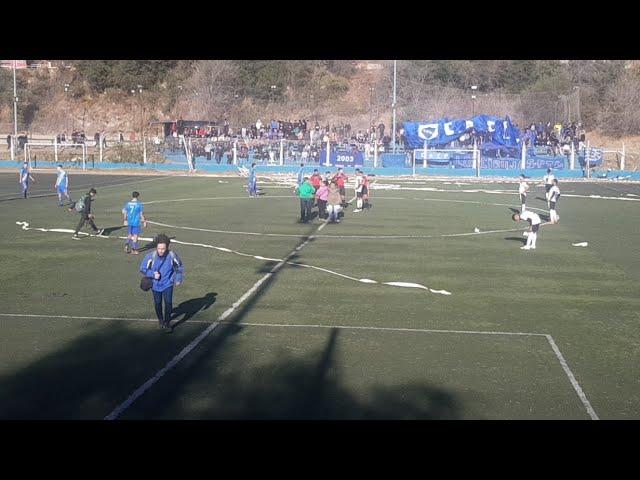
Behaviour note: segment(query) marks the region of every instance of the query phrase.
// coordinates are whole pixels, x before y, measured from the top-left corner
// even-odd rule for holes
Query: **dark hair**
[[[324,180],[323,183],[326,187],[327,186],[329,185],[329,182],[326,180]]]
[[[553,183],[557,185],[558,183],[558,181],[555,177],[553,180]]]
[[[170,242],[170,238],[165,234],[159,234],[155,237],[154,241],[156,245],[163,243],[167,245],[167,247],[169,246]]]
[[[90,195],[92,193],[97,194],[97,192],[95,188],[91,188],[89,191]]]
[[[255,167],[256,165],[255,161],[253,164],[252,162],[252,167]]]
[[[63,168],[62,164],[59,164],[58,167]]]
[[[138,193],[140,192],[135,191],[133,192],[132,193],[132,197],[134,198],[138,198],[140,194]]]
[[[516,221],[516,218],[514,217],[518,216],[518,217],[520,216],[520,212],[517,212],[512,215],[512,220]]]
[[[551,173],[551,168],[548,168],[547,171],[547,173]]]

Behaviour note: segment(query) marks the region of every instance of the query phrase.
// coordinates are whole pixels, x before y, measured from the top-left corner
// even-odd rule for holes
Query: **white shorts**
[[[328,213],[332,213],[333,212],[337,214],[338,213],[342,210],[342,209],[341,205],[335,204],[333,205],[327,205],[327,207],[326,208]]]

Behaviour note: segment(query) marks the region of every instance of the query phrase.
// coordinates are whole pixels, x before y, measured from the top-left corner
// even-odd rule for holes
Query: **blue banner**
[[[599,148],[592,147],[586,150],[586,155],[588,159],[590,168],[600,166],[603,164],[603,158],[604,150]],[[586,163],[584,156],[579,157],[579,162],[580,166],[584,167]]]
[[[440,166],[449,166],[453,160],[461,160],[472,159],[474,152],[456,150],[444,151],[439,151],[427,150],[427,165],[436,167]],[[417,165],[424,162],[424,150],[420,149],[415,151],[415,157]]]
[[[503,118],[485,115],[479,115],[467,120],[449,120],[445,118],[436,121],[418,122],[404,122],[405,137],[409,148],[416,149],[423,147],[425,142],[430,146],[438,146],[445,145],[468,135],[473,131],[477,134],[482,134],[497,144],[514,147],[519,145],[521,136],[520,132],[512,123],[508,116]]]
[[[331,166],[352,167],[364,167],[364,157],[363,152],[355,150],[346,150],[340,149],[336,150],[332,149],[330,155],[329,160]],[[321,165],[326,165],[326,149],[323,149],[320,153],[319,161]]]
[[[490,158],[482,157],[480,164],[481,170],[486,169],[503,169],[520,170],[521,166],[521,160],[517,158]],[[544,169],[551,168],[555,170],[560,170],[565,168],[565,161],[564,157],[557,157],[553,159],[527,158],[526,163],[526,169]],[[455,168],[473,168],[472,159],[453,159],[450,164]]]

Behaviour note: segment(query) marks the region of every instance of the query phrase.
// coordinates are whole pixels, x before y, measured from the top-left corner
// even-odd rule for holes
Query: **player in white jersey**
[[[59,200],[59,206],[63,206],[63,196],[71,203],[72,201],[68,192],[69,183],[68,178],[67,172],[63,169],[62,165],[57,165],[57,178],[54,187],[57,192]]]
[[[553,184],[555,177],[552,172],[550,168],[546,170],[546,174],[543,178],[543,180],[545,188],[545,194],[547,201],[549,207],[549,201],[550,193],[549,193],[553,185]]]
[[[361,171],[358,169],[356,169],[355,186],[355,191],[357,199],[356,202],[357,208],[352,212],[356,213],[362,211],[363,207],[363,198],[364,178]]]
[[[541,221],[540,217],[535,213],[531,211],[525,211],[521,213],[514,213],[511,218],[515,221],[523,220],[528,222],[530,226],[526,244],[520,248],[524,250],[536,249],[537,232],[538,232]]]
[[[550,219],[551,223],[557,224],[559,221],[559,217],[557,213],[557,204],[559,200],[560,195],[560,191],[558,187],[558,180],[553,178],[553,186],[550,188],[548,200],[549,200],[549,209]]]
[[[529,189],[529,185],[525,182],[525,178],[524,174],[521,174],[519,180],[519,188],[518,188],[521,204],[521,209],[523,213],[526,209],[526,196]]]

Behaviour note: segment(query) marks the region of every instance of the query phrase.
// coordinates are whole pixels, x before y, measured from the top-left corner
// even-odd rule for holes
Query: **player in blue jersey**
[[[30,173],[28,162],[24,162],[22,167],[19,173],[19,182],[21,186],[23,198],[27,198],[28,191],[29,185],[29,180],[36,181]]]
[[[250,197],[257,197],[257,182],[255,168],[256,164],[252,163],[248,176],[248,190]]]
[[[128,227],[128,235],[124,247],[125,253],[130,253],[135,255],[139,254],[138,245],[138,236],[142,231],[141,224],[145,227],[147,226],[147,222],[143,214],[144,207],[141,201],[139,201],[140,192],[134,191],[132,194],[132,198],[122,209],[124,225]]]
[[[72,201],[68,192],[68,176],[67,172],[63,169],[62,165],[57,165],[57,178],[54,187],[57,191],[58,196],[59,200],[59,206],[63,206],[63,197],[64,195],[71,204]]]

